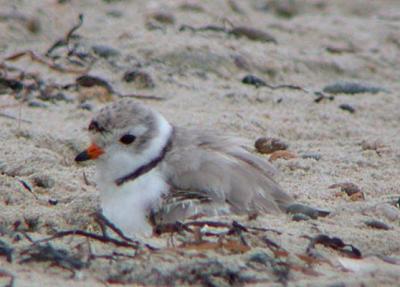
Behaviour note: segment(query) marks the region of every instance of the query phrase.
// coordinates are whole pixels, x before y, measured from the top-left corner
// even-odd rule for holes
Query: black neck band
[[[134,180],[144,174],[148,172],[158,165],[164,158],[166,154],[172,147],[172,143],[174,135],[174,129],[172,129],[170,136],[166,144],[159,155],[148,163],[139,167],[131,173],[128,174],[115,180],[115,185],[120,186],[126,182],[129,181]]]

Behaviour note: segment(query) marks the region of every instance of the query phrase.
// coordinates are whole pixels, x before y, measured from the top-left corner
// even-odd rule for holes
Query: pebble
[[[375,94],[381,92],[386,92],[386,89],[383,88],[378,86],[373,86],[368,84],[351,82],[336,82],[338,83],[331,84],[324,87],[323,92],[334,94],[341,94],[339,93],[349,94],[370,93]]]
[[[376,220],[368,220],[364,222],[367,226],[372,228],[384,230],[388,230],[391,229],[388,225],[380,221]]]
[[[94,45],[93,44],[92,49],[94,52],[96,54],[101,57],[106,58],[114,57],[119,55],[120,54],[119,51],[114,48],[104,45]]]
[[[92,111],[93,109],[93,105],[87,102],[82,102],[84,103],[79,104],[78,108],[85,110]]]
[[[313,159],[317,161],[319,161],[321,158],[321,154],[312,152],[307,152],[303,154],[302,153],[302,158],[305,159]]]
[[[60,101],[64,101],[68,103],[71,102],[73,102],[73,100],[65,94],[61,92],[53,93],[49,93],[45,91],[43,92],[41,92],[41,93],[38,97],[40,100],[45,101],[55,102]]]
[[[37,108],[46,108],[49,106],[44,103],[39,101],[32,100],[28,102],[28,106],[30,107]]]
[[[339,104],[339,108],[343,110],[347,111],[353,114],[354,114],[356,110],[355,109],[355,108],[348,104],[341,104],[340,106]]]
[[[49,199],[48,202],[50,205],[57,205],[58,204],[58,200],[54,199]]]
[[[242,80],[242,82],[243,84],[252,85],[256,86],[257,88],[262,86],[266,86],[266,82],[263,80],[253,75],[246,75]]]
[[[258,139],[257,139],[255,143],[255,147],[258,152],[264,154],[269,154],[279,150],[285,150],[288,148],[288,144],[287,144],[281,140],[276,138],[272,138],[262,137]]]
[[[159,11],[160,12],[155,12],[149,15],[149,18],[153,19],[160,23],[171,25],[175,23],[175,18],[172,14],[167,12]]]
[[[245,37],[253,41],[268,42],[277,43],[276,39],[271,35],[263,31],[249,27],[243,26],[238,26],[240,27],[236,27],[229,31],[229,33],[237,37]]]
[[[150,75],[147,73],[143,71],[138,70],[134,70],[128,71],[124,73],[123,79],[125,82],[132,83],[139,89],[147,89],[154,88],[155,86],[154,82]]]
[[[330,214],[330,212],[328,211],[320,210],[301,204],[296,203],[289,205],[286,210],[287,213],[290,214],[300,214],[305,215],[313,219],[317,219],[319,217],[324,217]]]
[[[356,184],[349,182],[342,182],[344,183],[339,183],[329,186],[330,189],[339,188],[340,188],[342,192],[345,192],[348,196],[352,196],[353,194],[360,193],[361,191],[361,190]]]

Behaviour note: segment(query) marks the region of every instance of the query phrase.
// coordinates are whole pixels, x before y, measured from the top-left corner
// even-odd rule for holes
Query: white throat
[[[121,149],[115,150],[108,150],[106,157],[98,162],[97,167],[97,177],[98,187],[100,191],[101,205],[104,215],[127,235],[133,237],[136,235],[151,235],[151,228],[146,217],[150,209],[159,204],[160,199],[162,195],[168,192],[168,185],[157,167],[135,179],[127,182],[118,187],[115,183],[115,180],[130,173],[158,157],[167,143],[171,135],[172,129],[171,125],[160,115],[156,113],[156,118],[158,129],[158,133],[151,141],[150,145],[139,154],[129,153]]]

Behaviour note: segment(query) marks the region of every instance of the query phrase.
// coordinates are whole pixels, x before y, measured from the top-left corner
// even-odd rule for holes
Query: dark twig
[[[51,69],[59,72],[68,73],[76,73],[80,74],[85,73],[89,70],[87,69],[77,69],[64,67],[57,64],[53,62],[51,62],[41,56],[30,50],[26,50],[26,51],[19,52],[5,58],[5,61],[13,61],[27,55],[31,58],[32,61],[35,61],[41,64],[46,65]]]
[[[56,49],[63,46],[67,46],[68,48],[70,40],[73,35],[74,31],[75,32],[82,26],[83,22],[83,14],[79,14],[78,19],[78,23],[73,26],[67,33],[65,37],[56,41],[47,51],[45,55],[47,57],[49,57],[52,52]]]
[[[108,227],[112,230],[122,239],[129,242],[134,242],[133,240],[128,237],[124,235],[122,231],[112,223],[103,215],[99,212],[96,212],[94,215],[96,220],[99,225],[104,225]]]
[[[0,113],[0,117],[3,117],[9,119],[20,121],[27,123],[33,124],[32,123],[32,122],[28,120],[22,119],[20,119],[14,116],[2,113]]]
[[[32,188],[23,180],[16,178],[22,185],[24,188],[25,189],[31,193],[35,198],[37,200],[39,199],[37,195],[33,192]]]
[[[110,243],[116,246],[121,247],[125,247],[135,249],[139,249],[140,243],[138,242],[130,242],[118,240],[117,239],[106,236],[88,232],[81,230],[67,230],[65,231],[61,231],[54,234],[53,236],[36,241],[31,245],[36,245],[40,243],[51,241],[55,239],[57,239],[68,236],[80,236],[92,239],[106,244]]]

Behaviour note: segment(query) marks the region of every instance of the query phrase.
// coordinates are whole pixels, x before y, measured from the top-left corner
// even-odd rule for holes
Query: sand
[[[14,249],[11,262],[0,252],[0,271],[13,273],[15,286],[105,286],[112,284],[225,286],[230,285],[293,286],[394,286],[400,283],[400,210],[396,203],[400,196],[399,78],[400,74],[400,5],[397,0],[328,1],[74,1],[0,1],[0,78],[16,79],[24,84],[24,89],[15,92],[0,82],[0,240]],[[171,123],[190,127],[214,129],[220,133],[233,133],[253,141],[260,137],[278,138],[288,144],[296,158],[273,161],[279,172],[277,179],[299,202],[331,211],[330,216],[296,222],[289,214],[261,215],[255,220],[236,216],[210,219],[230,223],[235,220],[244,225],[272,229],[272,231],[242,232],[244,243],[234,248],[194,244],[193,251],[181,242],[194,240],[191,234],[171,235],[142,239],[147,243],[162,248],[156,252],[144,248],[139,252],[74,236],[52,241],[51,246],[64,249],[71,256],[87,264],[78,268],[33,260],[25,250],[35,250],[24,234],[34,240],[48,237],[58,231],[77,229],[93,232],[100,232],[91,215],[98,209],[98,194],[94,184],[94,165],[78,166],[74,161],[75,155],[89,144],[86,128],[94,111],[122,95],[160,96],[163,100],[137,99],[161,111]],[[359,259],[350,258],[342,251],[317,244],[312,257],[303,257],[311,238],[321,234],[339,238],[358,249],[363,257]],[[377,93],[335,94],[324,93],[322,100],[316,102],[319,93],[328,85],[343,81],[377,86],[383,91]],[[76,24],[80,13],[84,15],[82,26],[72,35],[68,45],[57,48],[46,58],[46,51]],[[250,27],[270,34],[274,42],[262,35],[255,39],[234,36],[234,29],[242,26]],[[85,74],[100,77],[110,86],[76,87],[75,80]],[[271,86],[293,85],[302,89],[261,87],[242,84],[245,75],[257,76]],[[362,190],[352,198],[331,184],[351,182]],[[123,81],[124,73],[133,70],[145,73],[144,79],[131,82]],[[27,55],[6,60],[10,55],[27,50],[37,53],[36,61]],[[387,230],[366,226],[368,219],[386,224]],[[240,235],[225,235],[221,242],[240,242]],[[90,254],[109,255],[108,259],[96,258],[89,260]],[[226,29],[193,30],[211,25]],[[341,108],[343,104],[351,106],[355,113]],[[7,284],[9,277],[0,277],[0,284]],[[268,240],[275,242],[279,249],[267,245]],[[206,241],[216,242],[216,238],[203,237]],[[132,257],[113,255],[115,251]],[[22,81],[21,71],[28,75]]]

